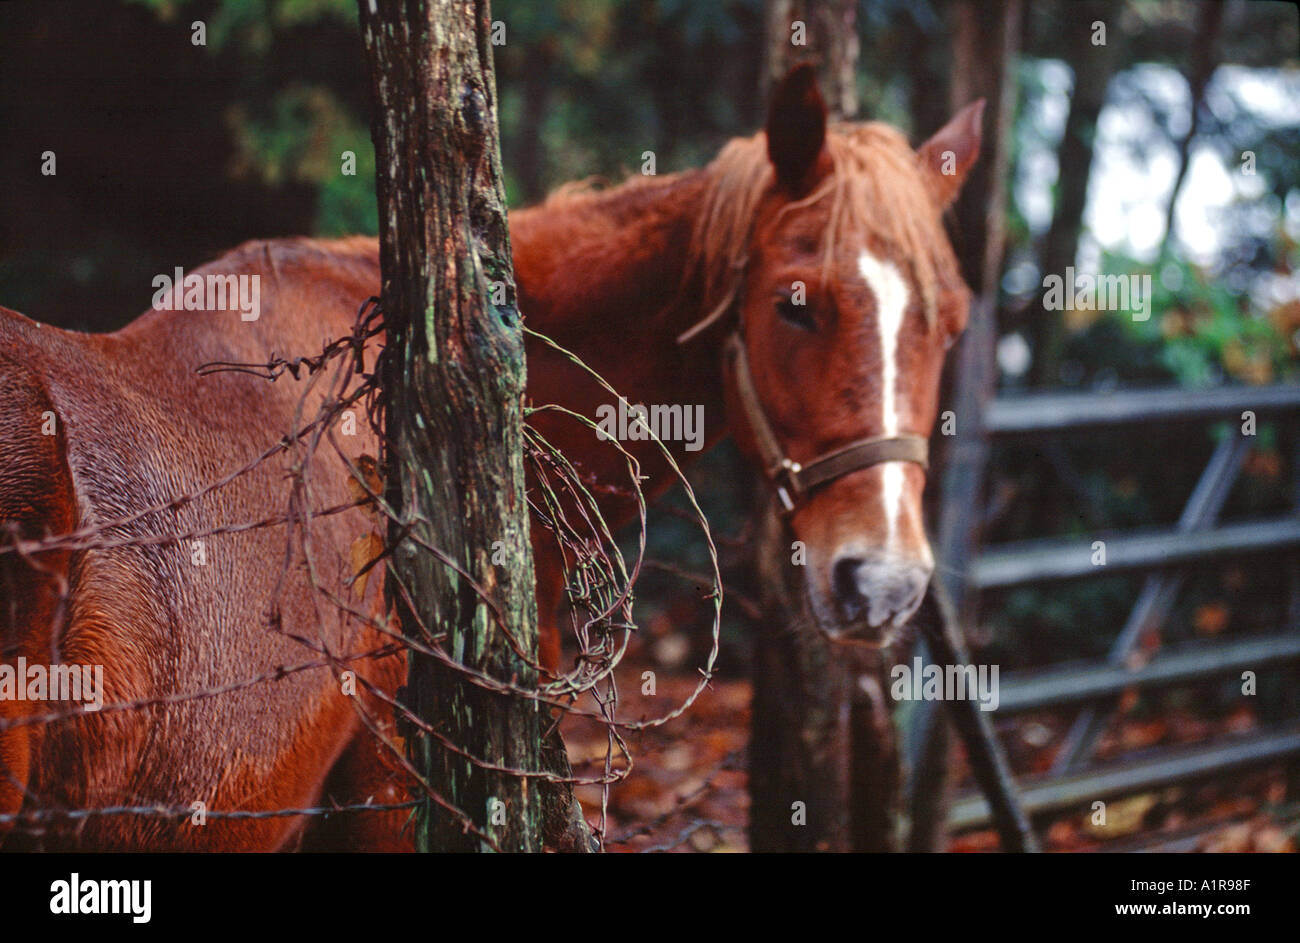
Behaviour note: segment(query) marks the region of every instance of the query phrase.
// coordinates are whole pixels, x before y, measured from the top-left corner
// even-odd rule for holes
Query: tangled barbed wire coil
[[[617,673],[634,632],[633,589],[646,561],[647,505],[637,458],[614,438],[604,444],[619,451],[627,471],[627,483],[595,482],[527,420],[542,413],[558,414],[595,432],[596,421],[554,404],[525,407],[525,459],[531,472],[527,498],[535,526],[544,528],[561,551],[570,606],[569,632],[576,654],[570,669],[553,674],[516,645],[516,654],[535,669],[536,686],[493,677],[463,665],[442,647],[434,626],[417,638],[401,633],[390,604],[369,612],[342,590],[367,580],[405,542],[413,540],[471,585],[500,625],[504,623],[495,601],[459,562],[421,538],[385,499],[384,413],[382,392],[384,320],[378,297],[360,305],[350,334],[333,339],[311,355],[272,356],[264,363],[211,362],[197,369],[202,377],[230,371],[303,386],[291,427],[251,459],[198,488],[111,520],[95,521],[64,533],[32,537],[7,524],[0,534],[0,556],[14,554],[35,571],[58,577],[59,602],[55,612],[51,656],[57,656],[58,627],[66,619],[71,589],[43,560],[50,553],[182,542],[285,526],[286,545],[276,597],[266,600],[266,627],[301,644],[305,660],[205,687],[101,705],[95,716],[170,707],[275,682],[297,673],[327,669],[338,676],[360,662],[415,651],[437,660],[468,683],[499,694],[535,700],[552,711],[556,723],[595,723],[606,729],[608,748],[596,773],[563,777],[550,772],[510,768],[470,754],[414,712],[397,696],[355,673],[369,697],[353,699],[360,718],[397,769],[413,784],[411,800],[278,809],[204,809],[208,818],[323,817],[408,809],[427,799],[439,804],[490,846],[493,840],[421,776],[408,757],[399,731],[418,730],[479,768],[515,776],[602,787],[601,815],[593,833],[604,847],[610,789],[634,769],[628,733],[666,724],[688,711],[712,680],[719,649],[722,591],[718,555],[707,521],[682,470],[652,429],[645,430],[678,480],[707,547],[712,587],[701,597],[712,613],[711,644],[692,692],[656,717],[620,718]],[[130,530],[140,520],[156,519],[227,487],[270,460],[287,455],[289,474],[282,514],[141,534]],[[277,596],[296,561],[301,561],[320,603],[373,630],[385,644],[358,651],[335,651],[323,640],[283,626]],[[321,568],[313,543],[312,522],[360,507],[368,511],[375,528],[352,549],[353,570],[344,588]],[[93,808],[48,808],[29,795],[29,803],[16,813],[0,815],[0,821],[36,833],[51,821],[122,815],[185,819],[194,807],[162,805],[148,801],[115,801]],[[612,487],[635,498],[638,529],[635,558],[626,560],[596,496]],[[313,484],[324,448],[342,460],[350,475],[351,502],[316,506]],[[0,732],[20,725],[52,725],[88,717],[84,706],[72,705],[0,719]],[[375,454],[350,455],[337,439],[339,423],[360,412],[376,446]],[[617,399],[617,392],[572,352],[525,327],[526,334],[551,347]],[[410,603],[409,590],[387,569],[388,589]],[[320,404],[308,415],[314,397]]]

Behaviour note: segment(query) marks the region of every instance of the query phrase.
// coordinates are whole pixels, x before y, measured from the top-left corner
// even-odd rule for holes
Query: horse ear
[[[774,167],[778,183],[793,196],[801,195],[811,188],[824,155],[827,119],[827,108],[817,85],[815,69],[810,63],[794,66],[774,87],[770,98],[766,126],[768,155]]]
[[[982,98],[967,106],[921,146],[917,154],[928,187],[941,207],[947,208],[956,197],[970,169],[978,158],[982,135],[982,120],[986,101]]]

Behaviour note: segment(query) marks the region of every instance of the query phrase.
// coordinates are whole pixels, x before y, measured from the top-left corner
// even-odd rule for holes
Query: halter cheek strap
[[[754,384],[743,342],[738,332],[733,332],[727,339],[724,349],[725,367],[735,384],[741,407],[758,447],[765,474],[787,514],[793,511],[812,489],[858,470],[889,461],[910,462],[928,469],[928,441],[922,437],[909,434],[863,438],[804,463],[795,462],[786,455],[768,421]]]

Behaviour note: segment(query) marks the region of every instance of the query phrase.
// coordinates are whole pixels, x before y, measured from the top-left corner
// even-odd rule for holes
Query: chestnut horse
[[[182,849],[401,848],[403,812],[207,821],[129,814],[46,817],[13,829],[13,812],[149,805],[218,810],[292,810],[335,801],[398,802],[405,792],[332,670],[310,656],[370,652],[384,641],[329,606],[312,582],[348,595],[348,547],[371,527],[360,508],[312,520],[311,579],[300,546],[288,560],[284,526],[248,530],[238,525],[282,514],[296,455],[285,452],[221,486],[202,491],[278,442],[297,414],[304,384],[225,372],[200,378],[195,368],[214,361],[266,362],[273,353],[309,353],[349,331],[359,303],[381,287],[375,240],[251,242],[192,274],[258,275],[261,316],[245,321],[233,305],[199,313],[150,311],[116,334],[86,335],[56,330],[0,308],[0,520],[24,539],[114,526],[56,551],[0,554],[0,663],[104,665],[104,711],[43,720],[67,704],[0,699],[0,816],[3,848]],[[920,602],[933,565],[922,523],[923,441],[931,431],[944,352],[963,327],[968,298],[940,220],[979,151],[980,105],[969,106],[915,153],[898,132],[879,123],[828,125],[824,105],[807,68],[794,70],[774,91],[764,134],[730,142],[707,168],[628,182],[603,192],[571,187],[510,218],[519,305],[530,326],[577,353],[633,403],[703,407],[705,446],[730,432],[787,505],[789,531],[807,547],[803,601],[827,636],[878,640],[903,624]],[[530,342],[528,396],[593,415],[610,397],[549,348]],[[541,416],[547,436],[596,477],[618,483],[624,471],[614,450],[580,427]],[[563,578],[548,539],[535,534],[539,608],[544,626],[558,623]],[[345,462],[321,451],[314,471],[312,505],[326,508],[349,500]],[[402,658],[395,656],[351,665],[391,693],[403,680]],[[629,442],[653,488],[672,483],[663,460],[643,443]],[[372,580],[359,606],[376,606],[379,580]],[[362,431],[351,458],[375,451]],[[669,441],[683,461],[700,454]],[[310,417],[321,394],[311,394],[302,415]],[[628,510],[610,497],[611,520]],[[547,659],[559,658],[553,630]]]

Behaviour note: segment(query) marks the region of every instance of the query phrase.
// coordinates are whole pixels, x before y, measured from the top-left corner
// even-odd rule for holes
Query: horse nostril
[[[857,617],[864,606],[866,601],[860,591],[858,577],[859,571],[865,562],[859,557],[846,557],[837,560],[833,566],[833,588],[836,599],[847,619],[853,619]]]
[[[928,584],[931,571],[929,566],[892,557],[876,556],[861,557],[848,556],[837,559],[833,564],[832,581],[834,595],[844,621],[853,622],[864,618],[870,628],[877,628],[891,621],[897,621],[911,615],[920,604]]]

